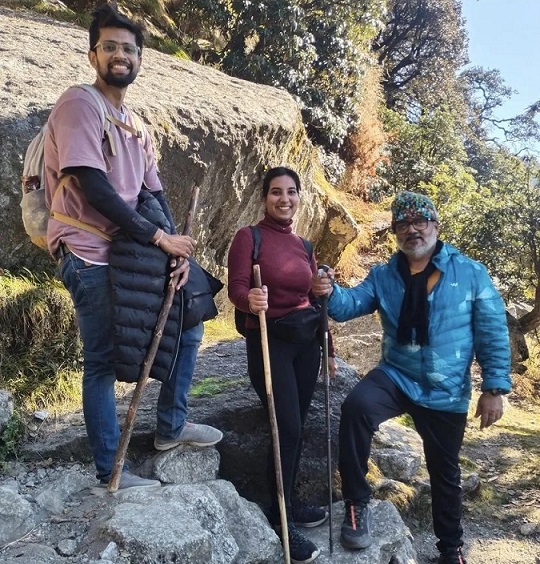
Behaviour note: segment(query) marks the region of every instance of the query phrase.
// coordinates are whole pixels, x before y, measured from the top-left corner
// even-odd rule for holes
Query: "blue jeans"
[[[89,265],[70,252],[63,258],[59,268],[60,278],[71,295],[75,308],[79,330],[83,346],[83,407],[86,429],[97,472],[97,479],[107,480],[111,472],[120,436],[115,399],[115,375],[113,359],[113,337],[114,319],[108,266]],[[158,402],[158,432],[181,432],[187,410],[187,395],[203,330],[202,324],[182,334],[180,350],[169,382],[163,385]]]

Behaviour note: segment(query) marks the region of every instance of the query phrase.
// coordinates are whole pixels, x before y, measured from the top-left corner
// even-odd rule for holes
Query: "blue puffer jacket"
[[[441,276],[429,295],[429,345],[422,347],[415,345],[403,345],[397,342],[397,328],[405,287],[397,269],[397,254],[388,263],[373,267],[364,281],[354,288],[346,289],[335,285],[329,300],[329,314],[335,321],[344,321],[378,311],[383,328],[382,357],[379,366],[414,403],[431,409],[461,413],[467,412],[471,396],[470,369],[474,354],[482,369],[482,390],[497,388],[510,391],[510,349],[504,304],[483,265],[464,256],[453,246],[445,244],[432,261],[441,272]]]

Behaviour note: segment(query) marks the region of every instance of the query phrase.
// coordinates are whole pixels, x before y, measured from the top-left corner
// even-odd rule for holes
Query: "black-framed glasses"
[[[128,56],[140,56],[141,52],[140,47],[134,44],[130,43],[119,43],[115,41],[110,40],[106,40],[95,44],[94,49],[100,46],[103,52],[109,55],[115,54],[119,48]]]
[[[401,234],[406,233],[409,229],[411,224],[416,231],[421,231],[425,230],[428,226],[430,220],[424,217],[418,217],[411,221],[404,220],[395,222],[394,225],[394,229],[396,233]]]

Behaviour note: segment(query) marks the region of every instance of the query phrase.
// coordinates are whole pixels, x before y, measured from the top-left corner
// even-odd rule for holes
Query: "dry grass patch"
[[[470,419],[466,433],[463,452],[476,464],[482,484],[478,497],[467,502],[466,506],[470,514],[479,517],[488,514],[499,520],[533,518],[538,519],[540,503],[540,476],[537,471],[540,466],[540,417],[537,412],[517,404],[513,405],[511,397],[503,417],[497,424],[483,431],[479,430],[478,419]],[[476,406],[477,395],[471,405]]]

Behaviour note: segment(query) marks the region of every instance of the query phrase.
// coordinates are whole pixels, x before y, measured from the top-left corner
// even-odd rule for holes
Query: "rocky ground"
[[[540,455],[540,443],[538,418],[535,412],[522,403],[514,403],[510,396],[510,409],[502,422],[493,429],[479,433],[477,420],[471,419],[468,425],[463,454],[468,473],[472,470],[480,476],[480,488],[473,488],[477,495],[466,498],[464,523],[466,546],[465,551],[469,564],[540,564],[540,493],[537,480],[525,480],[523,475],[517,477],[514,462],[521,461],[526,471],[537,472],[537,467],[527,470],[532,454]],[[39,453],[43,442],[53,439],[52,435],[73,435],[68,442],[59,445],[57,449],[70,449],[69,453],[50,450],[51,455],[31,462],[22,460],[10,466],[10,474],[24,495],[54,515],[25,534],[20,540],[0,549],[0,561],[15,564],[21,562],[56,562],[59,555],[67,562],[87,564],[90,553],[97,562],[122,562],[122,553],[117,546],[100,545],[91,532],[107,515],[102,497],[89,494],[87,489],[58,501],[58,497],[36,496],[36,491],[45,489],[63,476],[63,483],[74,491],[83,486],[87,488],[95,484],[85,447],[82,418],[80,412],[47,424],[47,438],[42,435],[29,446],[34,454]],[[336,350],[363,375],[377,360],[380,340],[376,318],[367,318],[334,328]],[[240,373],[245,371],[242,356],[242,344],[237,342],[219,342],[206,345],[201,352],[197,376],[207,378],[231,371],[231,366]],[[413,545],[420,564],[435,562],[436,557],[428,510],[424,507],[403,516],[414,536]],[[151,384],[145,395],[139,416],[144,421],[156,399],[157,385]],[[193,412],[204,421],[209,416],[200,408],[198,398],[192,398]],[[332,560],[324,553],[320,558],[326,562],[346,562],[336,554]],[[120,400],[120,414],[125,413],[128,397]],[[143,434],[137,448],[144,451],[146,443]],[[32,552],[39,548],[41,560],[35,560]],[[334,529],[336,544],[340,524],[336,522]],[[326,539],[324,530],[319,535],[324,545]],[[321,412],[318,402],[312,411]],[[344,393],[337,384],[335,393]],[[132,453],[137,457],[139,450]]]

